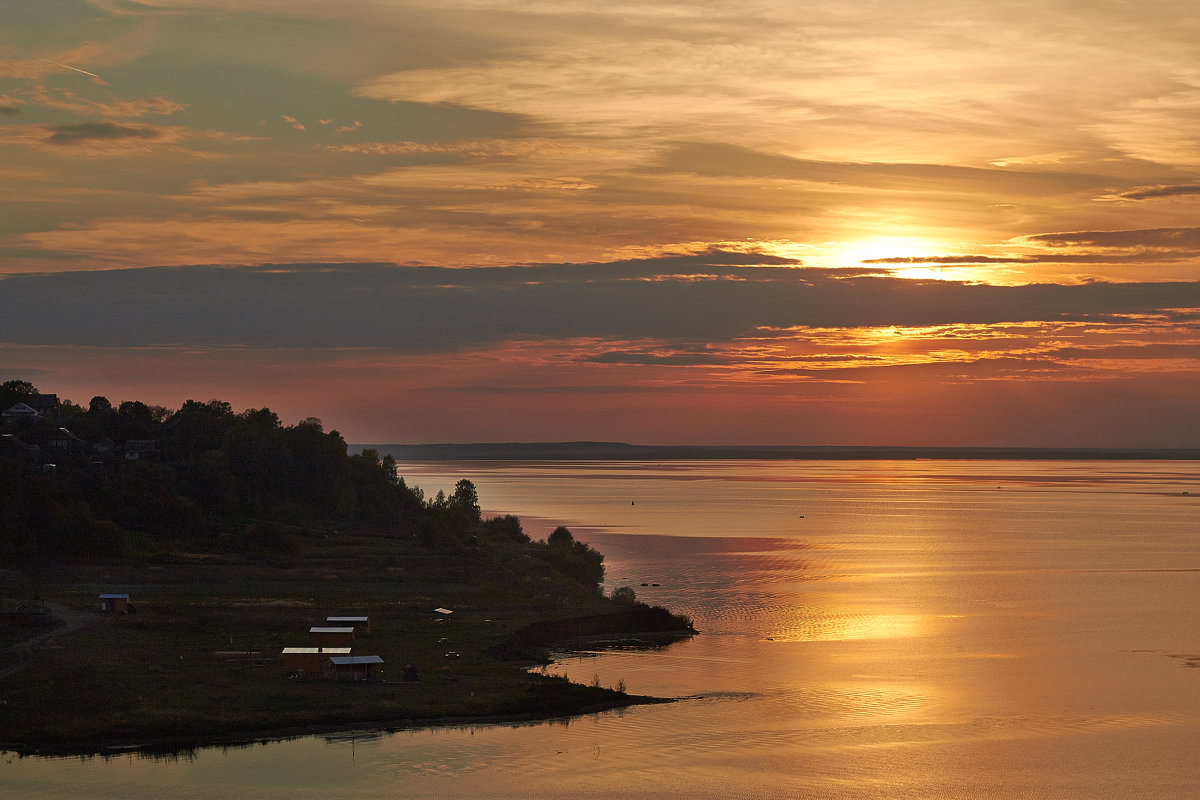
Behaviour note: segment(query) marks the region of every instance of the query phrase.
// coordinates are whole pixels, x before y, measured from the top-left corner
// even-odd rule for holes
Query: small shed
[[[349,626],[353,628],[355,638],[359,638],[370,634],[370,629],[369,618],[366,616],[331,616],[326,618],[326,624],[330,626]]]
[[[100,611],[104,613],[126,613],[129,609],[129,594],[121,594],[109,593],[109,594],[99,594],[100,606]]]
[[[287,647],[282,650],[285,670],[290,673],[299,673],[308,672],[317,673],[321,672],[325,661],[334,656],[342,657],[351,655],[351,647]]]
[[[354,639],[354,628],[343,626],[314,626],[309,629],[310,645],[317,647],[351,647]]]
[[[360,656],[334,656],[327,659],[325,666],[325,676],[330,679],[337,680],[382,680],[383,659],[377,655],[362,655]]]

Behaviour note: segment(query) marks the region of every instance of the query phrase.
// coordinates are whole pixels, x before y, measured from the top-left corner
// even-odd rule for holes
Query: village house
[[[379,655],[361,655],[359,656],[334,656],[327,659],[324,669],[325,678],[335,680],[381,680],[384,661]]]
[[[9,427],[33,423],[40,423],[43,417],[31,406],[23,402],[19,402],[4,410],[0,415],[5,425]]]
[[[341,657],[350,656],[352,647],[287,647],[282,650],[285,670],[291,674],[321,674],[326,660],[334,656]]]
[[[157,451],[156,445],[154,440],[127,440],[122,446],[122,452],[125,460],[129,461],[146,459],[156,455]]]
[[[121,594],[109,593],[109,594],[99,594],[100,606],[100,611],[104,613],[126,613],[130,610],[129,603],[129,594]]]
[[[0,450],[6,451],[21,455],[27,458],[40,458],[40,447],[28,444],[13,434],[0,434]]]
[[[342,626],[314,626],[309,629],[310,644],[315,647],[351,647],[354,640],[354,628]]]
[[[57,451],[74,454],[84,454],[90,449],[90,445],[82,440],[66,428],[58,427],[51,435],[49,441],[50,448]]]
[[[28,405],[32,407],[38,414],[44,418],[57,418],[58,413],[59,401],[57,394],[44,394],[38,393],[28,400]]]
[[[370,629],[369,618],[366,616],[331,616],[326,618],[326,624],[329,626],[351,626],[354,630],[354,635],[356,639],[370,634]]]

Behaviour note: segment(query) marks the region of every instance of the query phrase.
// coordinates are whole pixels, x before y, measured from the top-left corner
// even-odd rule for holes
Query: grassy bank
[[[169,553],[144,561],[0,573],[0,599],[7,609],[34,596],[59,605],[83,626],[25,649],[5,648],[0,670],[17,669],[0,680],[0,747],[21,752],[97,752],[113,746],[189,746],[245,738],[339,729],[356,725],[389,727],[450,719],[502,719],[561,716],[655,700],[600,687],[582,686],[521,668],[547,647],[578,634],[633,632],[648,625],[646,619],[594,592],[567,592],[525,564],[519,552],[494,548],[443,552],[375,536],[339,535],[308,544],[305,556],[284,564],[209,554]],[[287,676],[280,653],[283,647],[308,645],[308,629],[331,615],[369,615],[372,632],[354,643],[354,655],[379,655],[384,661],[383,682],[340,682]],[[136,613],[102,614],[95,610],[100,592],[128,592]],[[9,628],[0,635],[0,644],[20,641],[27,633]],[[664,617],[654,624],[684,631],[682,620]],[[418,681],[401,681],[406,664],[418,669]],[[449,621],[431,611],[438,607],[454,609]]]

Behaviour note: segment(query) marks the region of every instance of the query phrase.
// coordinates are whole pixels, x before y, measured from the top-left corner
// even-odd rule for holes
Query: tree
[[[9,380],[0,385],[0,411],[5,410],[18,403],[27,401],[33,398],[38,392],[32,383],[22,380]]]
[[[575,540],[572,534],[567,527],[560,525],[554,529],[547,539],[547,543],[551,548],[558,549],[563,549],[568,548],[574,544]]]
[[[94,416],[105,416],[113,413],[114,409],[111,402],[104,396],[96,395],[89,402],[88,413]]]
[[[478,495],[476,487],[470,480],[462,479],[456,483],[454,491],[448,502],[450,508],[464,516],[468,521],[478,523],[481,518],[481,510],[478,503]]]
[[[614,589],[611,594],[611,599],[616,602],[631,605],[637,603],[636,592],[631,586],[622,586]]]
[[[271,430],[278,429],[282,426],[280,419],[276,413],[266,407],[259,409],[248,409],[240,415],[242,419],[250,425],[256,427]]]
[[[483,524],[483,530],[491,537],[503,542],[511,542],[522,544],[530,542],[529,536],[524,532],[519,518],[514,515],[505,515],[486,520]]]
[[[572,579],[582,586],[598,591],[604,578],[603,555],[583,542],[577,541],[566,526],[559,526],[548,536],[543,554],[547,561],[560,572]]]
[[[139,401],[124,401],[119,405],[117,414],[120,422],[120,434],[123,439],[144,439],[153,438],[153,413],[149,406]]]

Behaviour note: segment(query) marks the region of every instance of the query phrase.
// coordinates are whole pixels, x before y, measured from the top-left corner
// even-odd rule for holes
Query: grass
[[[496,658],[497,647],[533,623],[613,612],[614,604],[595,593],[573,591],[534,565],[517,549],[494,548],[447,554],[371,536],[341,536],[311,543],[305,556],[282,564],[209,554],[166,553],[149,562],[58,568],[36,574],[0,573],[0,600],[8,607],[32,588],[42,598],[91,616],[83,628],[39,644],[25,659],[28,665],[0,681],[0,747],[25,752],[95,752],[114,745],[188,746],[231,739],[333,729],[351,725],[394,726],[448,719],[481,719],[563,715],[651,700],[532,672]],[[384,682],[338,682],[287,676],[279,652],[286,646],[308,646],[307,630],[331,615],[368,615],[372,633],[354,643],[354,655],[379,654],[385,662]],[[105,616],[95,611],[97,594],[108,591],[129,592],[137,613]],[[0,648],[32,634],[0,627]],[[431,610],[439,605],[455,610],[451,622],[441,625]],[[421,678],[413,684],[399,681],[405,665],[416,666]],[[19,657],[5,648],[0,671]]]

